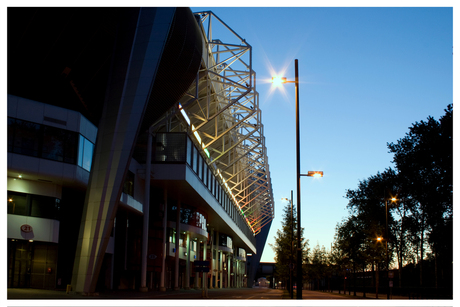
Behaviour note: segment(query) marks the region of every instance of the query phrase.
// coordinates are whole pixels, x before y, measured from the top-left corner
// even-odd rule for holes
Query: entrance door
[[[30,287],[31,263],[33,251],[32,250],[32,245],[28,241],[18,240],[9,240],[8,243],[8,287],[21,288],[26,287]]]

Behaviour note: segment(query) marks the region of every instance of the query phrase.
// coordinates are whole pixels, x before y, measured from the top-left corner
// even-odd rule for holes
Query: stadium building
[[[66,289],[84,294],[111,289],[165,290],[169,289],[251,287],[274,214],[274,203],[255,74],[252,65],[252,47],[226,24],[211,12],[193,12],[188,8],[18,8],[8,8],[8,92],[7,96],[8,128],[7,186],[8,286],[53,289]]]

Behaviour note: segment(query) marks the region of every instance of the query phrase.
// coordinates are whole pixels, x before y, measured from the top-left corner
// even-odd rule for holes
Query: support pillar
[[[164,207],[163,220],[163,239],[162,243],[163,251],[161,257],[162,257],[161,262],[160,286],[160,291],[164,292],[165,290],[166,292],[165,284],[165,280],[166,264],[165,262],[167,254],[167,237],[168,239],[167,232],[167,207],[167,189],[165,189],[164,192],[164,202],[163,209]]]
[[[195,283],[195,289],[198,290],[200,288],[199,283],[199,273],[195,271],[195,279],[194,285]],[[197,242],[196,259],[199,260],[200,260],[201,246],[201,244],[198,240]]]
[[[186,290],[190,290],[190,242],[190,234],[187,230],[186,237],[186,261],[185,284],[185,288]]]
[[[150,181],[151,167],[152,145],[152,136],[151,131],[149,128],[147,147],[147,151],[145,173],[145,186],[144,190],[143,219],[142,253],[141,258],[141,281],[140,292],[148,292],[147,281],[147,256],[148,252],[149,230],[149,217],[150,195]]]
[[[205,290],[207,286],[208,274],[209,273],[205,272],[203,273],[202,274],[202,289]],[[205,239],[203,249],[203,261],[206,261],[207,259],[207,242]]]
[[[219,261],[219,281],[220,279],[219,288],[222,289],[223,287],[223,255],[224,257],[223,251],[219,251],[220,256]]]
[[[209,262],[210,260],[210,284],[209,289],[213,289],[213,279],[215,266],[214,259],[214,230],[212,227],[211,232],[211,237],[210,248],[211,256]]]
[[[174,290],[179,290],[179,252],[180,248],[179,244],[180,236],[180,213],[181,205],[180,201],[177,201],[176,221],[176,225],[175,246],[175,267]]]
[[[231,255],[229,252],[227,255],[227,287],[230,288],[231,286]]]

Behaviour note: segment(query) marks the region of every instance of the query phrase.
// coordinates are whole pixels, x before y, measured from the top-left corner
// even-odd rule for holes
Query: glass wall
[[[151,163],[186,163],[193,171],[230,217],[245,234],[249,238],[253,238],[253,233],[245,221],[239,209],[237,210],[233,200],[224,187],[224,183],[214,174],[212,168],[208,164],[209,159],[205,156],[201,154],[198,148],[193,143],[186,133],[156,133],[154,141],[154,159]]]
[[[206,231],[207,221],[206,213],[192,206],[189,206],[182,203],[180,211],[180,223],[196,227],[202,229]],[[172,221],[176,221],[176,214],[177,206],[168,206],[168,220]]]
[[[93,154],[94,148],[94,144],[84,137],[84,136],[80,135],[79,140],[78,161],[78,166],[79,166],[88,171],[92,170],[91,169]]]
[[[8,208],[7,213],[11,214],[29,216],[44,218],[55,219],[59,219],[60,200],[56,198],[52,197],[30,194],[8,191],[7,200]]]
[[[47,159],[77,165],[88,171],[91,169],[92,158],[94,149],[94,144],[84,137],[76,132],[45,125],[38,124],[13,118],[8,118],[8,152]]]

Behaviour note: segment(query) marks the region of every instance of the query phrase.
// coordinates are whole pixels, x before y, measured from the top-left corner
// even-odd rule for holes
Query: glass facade
[[[76,132],[13,118],[8,118],[8,152],[41,158],[71,164],[76,164],[89,172],[91,169],[92,158],[94,149],[94,144],[84,137]]]
[[[206,231],[207,219],[206,214],[200,210],[192,206],[189,206],[182,203],[180,211],[180,223],[196,227],[202,229]],[[168,220],[172,221],[176,221],[176,214],[177,206],[168,206]]]
[[[8,209],[6,213],[11,214],[44,218],[55,219],[59,219],[60,201],[59,199],[52,197],[30,194],[8,191],[7,198]]]
[[[91,169],[92,160],[94,148],[94,144],[92,143],[87,139],[81,135],[79,137],[78,159],[78,166],[79,166],[88,171],[92,170]]]
[[[193,171],[217,201],[248,238],[253,238],[253,233],[245,221],[241,213],[237,208],[233,200],[226,190],[223,186],[224,183],[217,179],[207,162],[208,158],[202,155],[198,149],[193,143],[186,133],[157,133],[155,137],[154,158],[153,163],[186,163]],[[182,216],[182,208],[181,210],[181,217],[183,223],[187,223]],[[168,217],[175,216],[175,213],[168,213]],[[171,218],[172,222],[176,218]],[[167,148],[171,146],[173,148]]]

